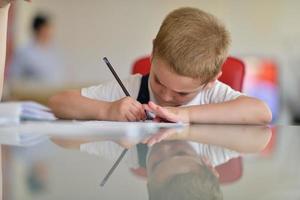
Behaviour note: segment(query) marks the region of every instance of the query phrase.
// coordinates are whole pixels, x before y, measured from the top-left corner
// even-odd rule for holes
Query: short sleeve
[[[101,84],[97,86],[93,86],[81,89],[81,95],[85,97],[97,100],[108,101],[115,101],[122,98],[126,96],[120,86],[116,80],[113,80],[106,83]],[[129,93],[133,98],[137,98],[140,86],[141,80],[142,75],[138,74],[134,75],[132,75],[126,79],[123,79],[122,82]]]
[[[194,143],[190,142],[190,143],[196,151],[199,156],[208,159],[212,165],[213,166],[215,167],[222,164],[227,162],[232,159],[241,156],[238,152],[217,146],[213,145],[205,144],[201,144],[193,142]]]
[[[245,95],[244,94],[231,88],[231,87],[219,81],[217,81],[214,86],[207,91],[207,95],[208,97],[209,103],[219,103],[228,101],[233,100],[243,95]]]

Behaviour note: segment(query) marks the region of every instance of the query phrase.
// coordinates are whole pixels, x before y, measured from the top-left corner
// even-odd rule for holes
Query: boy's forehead
[[[170,89],[171,89],[178,92],[193,92],[198,90],[202,85],[200,79],[197,79],[190,77],[180,75],[173,71],[172,71],[170,66],[162,59],[158,58],[154,58],[153,60],[152,58],[152,63],[151,70],[153,74],[157,77],[162,84]]]

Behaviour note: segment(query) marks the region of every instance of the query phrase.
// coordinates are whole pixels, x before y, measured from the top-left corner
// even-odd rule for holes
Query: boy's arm
[[[79,119],[84,120],[93,119],[95,120],[100,119],[104,119],[106,118],[106,114],[109,106],[109,102],[100,101],[87,98],[82,96],[80,90],[70,90],[58,94],[50,98],[48,105],[54,113],[58,118],[67,119]]]
[[[272,115],[270,110],[266,104],[262,101],[251,97],[241,96],[236,99],[221,103],[199,105],[195,106],[179,107],[161,107],[153,103],[152,102],[145,106],[145,110],[146,109],[153,112],[160,118],[173,122],[200,123],[237,124],[266,124],[272,121]]]
[[[196,106],[192,106],[182,109],[188,111],[189,121],[192,123],[214,123],[237,124],[266,124],[270,123],[272,119],[272,115],[270,109],[263,101],[250,97],[245,96],[241,96],[236,99],[221,103],[213,104],[208,104]]]
[[[134,99],[130,97],[125,97],[119,100],[111,102],[104,101],[91,99],[86,97],[82,96],[80,90],[71,90],[64,92],[60,93],[50,98],[48,105],[54,113],[58,118],[67,119],[92,120],[98,120],[121,121],[135,121],[144,120],[146,116],[142,105]]]
[[[266,126],[240,125],[204,125],[194,125],[185,127],[183,130],[169,129],[163,130],[163,132],[155,134],[152,136],[144,140],[143,143],[146,143],[151,146],[156,143],[163,140],[181,140],[197,142],[198,143],[215,145],[233,150],[240,152],[247,153],[254,153],[262,150],[269,142],[271,138],[272,134],[271,129]]]

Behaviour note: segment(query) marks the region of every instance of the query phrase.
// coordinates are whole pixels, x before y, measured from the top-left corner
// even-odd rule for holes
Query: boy
[[[156,114],[156,119],[161,119],[173,122],[202,123],[260,124],[265,124],[271,121],[271,113],[266,104],[259,100],[243,95],[217,80],[222,74],[221,67],[227,57],[230,40],[229,34],[223,25],[212,15],[195,8],[180,8],[170,13],[164,20],[156,37],[153,42],[153,47],[150,76],[133,75],[122,82],[129,91],[132,97],[125,97],[120,87],[115,80],[109,83],[82,89],[67,91],[56,95],[50,99],[49,105],[57,117],[68,119],[83,119],[125,121],[137,121],[146,119],[145,110],[151,111]]]

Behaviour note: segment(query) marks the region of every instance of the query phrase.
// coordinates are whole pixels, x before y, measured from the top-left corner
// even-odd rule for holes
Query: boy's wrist
[[[112,120],[109,118],[110,114],[110,108],[112,104],[112,102],[99,102],[99,105],[97,110],[96,119],[99,120]]]
[[[191,123],[190,116],[190,108],[188,107],[180,107],[179,114],[181,115],[182,121],[182,122],[187,123]]]

